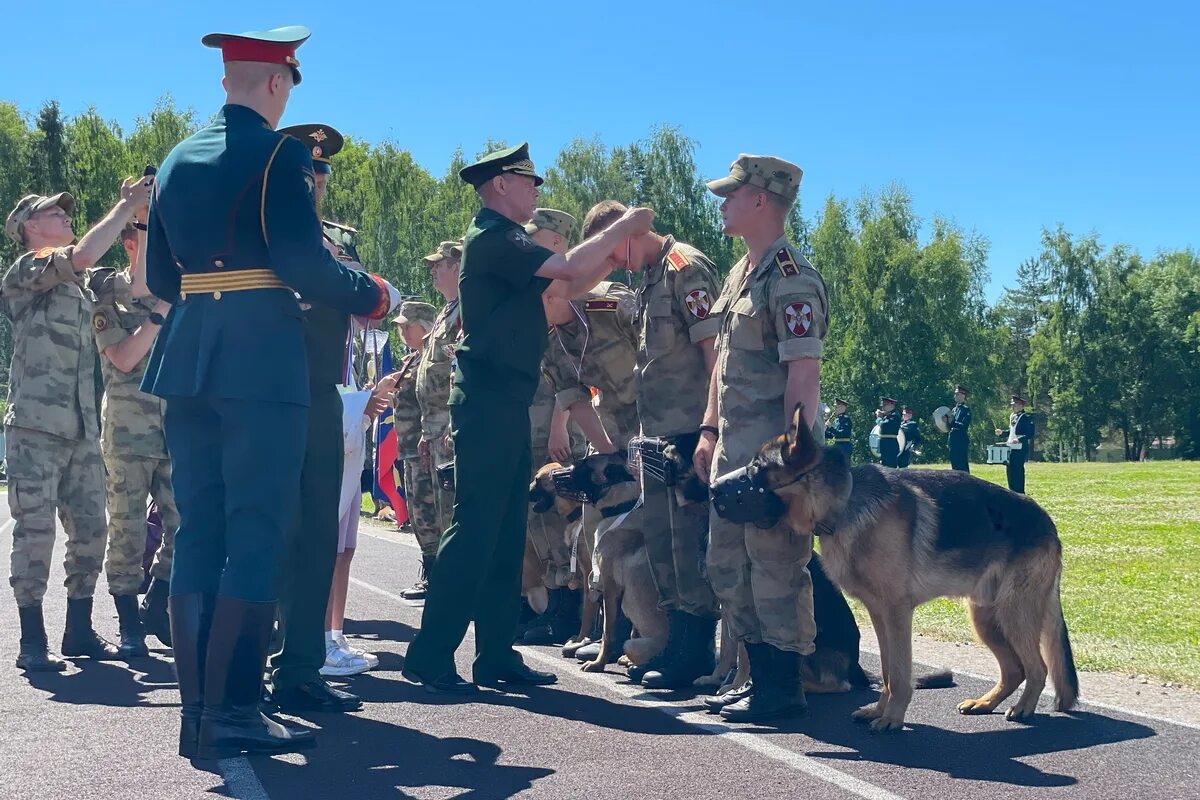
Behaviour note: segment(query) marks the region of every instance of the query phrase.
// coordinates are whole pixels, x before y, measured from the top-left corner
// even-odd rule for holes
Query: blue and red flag
[[[375,432],[375,455],[373,497],[387,503],[394,510],[397,524],[403,524],[408,518],[407,506],[403,491],[403,485],[395,468],[398,451],[397,435],[394,429],[394,409],[389,405],[377,421]],[[384,337],[378,337],[375,341],[384,340],[379,350],[375,381],[393,371],[391,351]]]

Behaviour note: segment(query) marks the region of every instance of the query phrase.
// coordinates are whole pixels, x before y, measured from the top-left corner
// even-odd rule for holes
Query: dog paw
[[[967,715],[979,715],[990,714],[994,707],[982,699],[968,699],[957,705],[957,709],[960,714]]]
[[[878,720],[882,716],[882,712],[877,704],[871,704],[860,708],[851,714],[852,719],[858,721]]]
[[[618,658],[617,665],[623,667],[628,668],[634,665],[634,662],[630,660],[629,656],[623,655]]]
[[[898,731],[902,730],[904,723],[903,718],[895,719],[887,716],[883,716],[870,722],[870,727],[873,732],[880,733]]]
[[[1009,721],[1026,722],[1030,720],[1034,717],[1035,713],[1034,709],[1022,710],[1019,705],[1011,708],[1005,713],[1005,718]]]
[[[580,667],[581,670],[587,672],[603,672],[605,667],[605,662],[601,659],[597,659],[592,661],[584,662]]]

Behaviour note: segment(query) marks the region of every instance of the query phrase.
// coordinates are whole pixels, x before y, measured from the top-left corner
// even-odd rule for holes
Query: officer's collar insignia
[[[775,263],[784,277],[798,275],[799,269],[787,248],[783,248],[775,255]]]
[[[318,128],[310,133],[309,137],[313,139],[319,143],[324,141],[329,137],[322,128]]]
[[[604,298],[598,298],[585,301],[585,310],[590,311],[607,311],[614,312],[618,310],[619,304],[619,299],[606,297]]]
[[[688,266],[690,262],[688,260],[682,253],[676,250],[672,250],[667,254],[667,259],[676,270],[681,270]]]

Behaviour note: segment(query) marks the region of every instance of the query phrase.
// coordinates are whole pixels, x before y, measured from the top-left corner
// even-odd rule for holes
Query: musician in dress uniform
[[[848,412],[848,402],[843,399],[835,399],[834,406],[834,417],[826,427],[825,432],[825,437],[828,442],[842,450],[845,454],[849,463],[853,451],[852,438],[852,422]]]
[[[876,410],[875,414],[880,430],[880,440],[879,445],[881,462],[883,466],[898,468],[899,447],[898,436],[901,426],[901,415],[896,409],[896,400],[886,397],[880,397],[880,408]]]
[[[1011,410],[1007,441],[1009,448],[1009,454],[1006,470],[1007,483],[1010,490],[1021,494],[1025,494],[1025,464],[1028,458],[1034,435],[1034,421],[1032,415],[1024,411],[1028,401],[1016,394],[1011,394],[1010,399]],[[995,435],[1000,436],[1007,432],[1003,429],[995,429]]]
[[[961,384],[956,386],[954,397],[955,405],[950,418],[950,430],[948,434],[948,442],[952,469],[969,472],[969,442],[968,429],[971,422],[971,412],[966,400],[969,395],[969,390]]]
[[[899,468],[906,468],[910,466],[914,449],[922,440],[918,423],[915,418],[914,411],[910,406],[902,408],[902,418],[901,429],[905,437],[905,444],[897,459]]]
[[[281,542],[296,509],[307,440],[310,385],[300,294],[306,302],[380,319],[400,297],[383,279],[345,267],[325,248],[314,200],[315,181],[311,150],[295,138],[275,131],[293,87],[301,81],[295,50],[311,35],[307,28],[293,26],[264,32],[207,35],[202,42],[223,52],[227,102],[208,125],[172,149],[159,172],[148,223],[147,281],[150,292],[173,306],[155,343],[141,388],[167,400],[164,424],[181,524],[177,535],[169,604],[181,703],[180,755],[218,759],[242,752],[289,752],[315,744],[311,732],[287,728],[259,713],[263,671],[275,615]]]

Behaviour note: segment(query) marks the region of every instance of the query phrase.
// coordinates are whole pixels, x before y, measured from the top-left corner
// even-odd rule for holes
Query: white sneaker
[[[325,665],[318,670],[321,675],[334,677],[355,675],[368,671],[373,666],[363,656],[352,653],[342,649],[338,643],[330,643],[327,647]]]
[[[354,647],[350,646],[344,635],[338,638],[337,642],[342,651],[365,659],[369,665],[368,669],[373,669],[379,665],[379,659],[375,654],[364,651]]]

